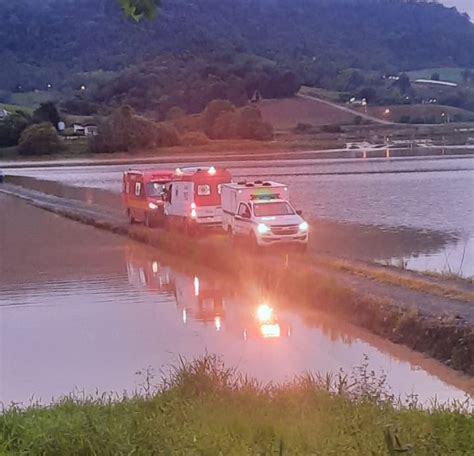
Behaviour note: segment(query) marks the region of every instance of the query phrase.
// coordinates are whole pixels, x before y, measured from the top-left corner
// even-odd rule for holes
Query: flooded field
[[[333,233],[343,239],[345,231],[352,233],[355,240],[363,239],[365,233],[371,231],[373,242],[369,238],[364,250],[357,252],[358,257],[415,269],[453,273],[466,276],[474,276],[474,175],[474,157],[405,157],[392,159],[322,160],[307,159],[293,160],[254,161],[250,162],[227,161],[221,164],[231,169],[236,178],[249,179],[264,178],[284,181],[290,185],[295,206],[304,210],[306,218],[338,222],[342,226]],[[24,175],[61,182],[73,186],[106,190],[117,193],[120,189],[122,171],[130,167],[126,165],[108,166],[11,169],[8,174]],[[167,167],[182,166],[186,164],[170,163]],[[150,168],[143,165],[136,168]]]
[[[132,390],[144,381],[136,372],[152,367],[159,381],[160,372],[183,356],[189,359],[208,353],[220,355],[225,362],[263,381],[283,381],[305,371],[337,371],[341,368],[347,371],[362,364],[367,355],[369,369],[385,372],[393,393],[402,395],[417,394],[424,402],[435,396],[440,400],[462,399],[466,392],[474,394],[473,381],[415,353],[382,340],[361,330],[334,320],[320,313],[296,311],[292,301],[266,302],[264,297],[251,293],[252,284],[229,284],[225,278],[205,270],[185,270],[178,260],[171,264],[152,248],[45,212],[8,197],[0,196],[0,339],[0,402],[28,402],[32,399],[47,402],[52,398],[75,391],[83,392]]]

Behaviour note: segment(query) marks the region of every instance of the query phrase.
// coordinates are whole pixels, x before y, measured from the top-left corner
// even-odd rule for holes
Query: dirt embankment
[[[427,290],[418,290],[375,280],[360,273],[353,274],[350,268],[343,269],[318,263],[304,256],[294,253],[281,252],[265,253],[248,253],[245,248],[231,246],[225,237],[219,235],[198,239],[190,238],[178,233],[127,225],[124,218],[104,211],[98,206],[83,203],[5,184],[0,190],[22,198],[36,206],[78,221],[125,236],[156,247],[169,254],[185,259],[191,263],[202,264],[218,270],[238,279],[240,283],[259,288],[268,294],[277,294],[281,299],[282,295],[291,306],[309,306],[323,310],[367,329],[390,340],[427,354],[459,370],[474,376],[474,328],[473,303],[429,293]]]

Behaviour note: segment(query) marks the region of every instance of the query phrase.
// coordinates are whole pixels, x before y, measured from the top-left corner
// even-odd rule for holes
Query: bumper
[[[288,236],[277,236],[272,234],[263,236],[258,236],[257,239],[258,245],[263,246],[282,244],[296,244],[307,245],[309,237],[307,233],[297,233],[299,234]]]
[[[199,218],[193,220],[194,224],[197,226],[205,228],[217,228],[217,227],[221,228],[222,226],[222,217],[197,217]]]

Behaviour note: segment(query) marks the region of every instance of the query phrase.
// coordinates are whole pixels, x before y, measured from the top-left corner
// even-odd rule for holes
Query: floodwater
[[[283,181],[290,185],[292,199],[296,207],[303,209],[306,218],[341,223],[341,229],[334,231],[335,235],[340,234],[342,239],[349,231],[359,243],[363,233],[372,228],[372,235],[378,234],[375,244],[369,240],[366,244],[366,254],[362,251],[357,252],[358,257],[396,265],[412,269],[454,273],[474,277],[474,157],[459,156],[455,157],[408,157],[387,159],[321,160],[308,159],[241,162],[227,161],[221,165],[228,167],[237,179],[250,179],[263,178]],[[112,166],[39,168],[8,170],[9,174],[23,175],[61,182],[73,186],[107,190],[118,193],[121,185],[121,173],[130,167],[125,165]],[[166,164],[170,168],[184,164]],[[379,246],[379,250],[373,251],[374,244]],[[351,243],[351,237],[347,237],[345,242]],[[317,228],[313,236],[319,236]],[[142,165],[136,168],[150,168]]]
[[[454,399],[464,400],[466,392],[474,394],[474,382],[434,361],[316,312],[296,310],[293,302],[285,301],[264,303],[262,296],[251,294],[252,284],[227,283],[225,279],[207,270],[183,271],[178,261],[171,266],[154,249],[97,229],[74,222],[35,208],[15,199],[0,195],[0,355],[0,402],[28,404],[32,400],[47,403],[52,399],[74,391],[87,393],[132,391],[144,381],[136,371],[153,368],[159,381],[160,373],[178,362],[180,356],[190,359],[209,353],[221,356],[224,362],[264,382],[288,380],[305,371],[336,372],[341,368],[348,371],[364,362],[364,355],[368,357],[369,369],[386,373],[392,392],[399,395],[417,394],[424,403],[435,396],[442,402]]]

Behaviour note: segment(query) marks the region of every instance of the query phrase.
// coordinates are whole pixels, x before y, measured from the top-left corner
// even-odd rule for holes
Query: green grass
[[[304,95],[313,96],[337,103],[341,103],[341,96],[346,95],[344,92],[333,91],[314,87],[304,86],[300,89],[300,93]]]
[[[24,106],[33,109],[37,108],[40,104],[49,101],[56,101],[60,98],[60,94],[55,91],[35,91],[30,92],[13,93],[11,96],[11,102],[13,105]]]
[[[413,397],[404,405],[394,403],[394,398],[385,391],[385,379],[377,377],[364,365],[348,375],[303,375],[284,385],[261,385],[225,367],[214,357],[208,356],[191,363],[184,362],[170,374],[160,386],[153,386],[154,377],[147,370],[143,387],[131,397],[119,397],[106,395],[87,398],[67,397],[51,407],[31,406],[27,409],[13,408],[0,416],[0,455],[299,455],[370,455],[399,454],[397,450],[412,448],[412,455],[467,455],[474,446],[474,417],[469,414],[469,404],[435,405],[429,410],[423,410]]]
[[[29,108],[29,107],[11,104],[0,103],[0,109],[6,109],[8,112],[13,113],[19,113],[23,112],[28,114],[32,114],[33,113],[33,109]]]
[[[407,74],[412,80],[421,79],[431,79],[431,75],[434,73],[440,73],[440,80],[449,82],[458,83],[463,83],[462,72],[465,69],[461,68],[441,67],[439,68],[431,68],[407,72]]]

